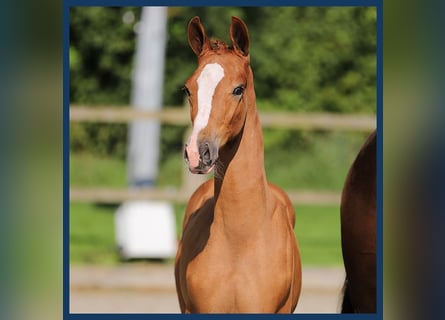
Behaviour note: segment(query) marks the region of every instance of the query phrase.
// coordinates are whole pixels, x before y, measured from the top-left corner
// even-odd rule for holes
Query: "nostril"
[[[200,155],[203,163],[207,165],[210,165],[211,163],[211,157],[209,145],[210,144],[206,143],[200,147]]]
[[[183,159],[184,158],[188,163],[189,159],[187,151],[187,144],[184,149]]]

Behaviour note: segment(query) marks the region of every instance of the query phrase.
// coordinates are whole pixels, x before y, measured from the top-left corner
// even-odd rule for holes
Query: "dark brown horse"
[[[346,273],[346,277],[343,289],[344,293],[341,313],[376,313],[376,307],[376,131],[374,131],[365,142],[352,165],[347,176],[342,193],[341,206],[341,237],[343,257]]]
[[[256,106],[253,75],[250,65],[248,32],[245,22],[233,16],[230,28],[231,47],[218,40],[210,41],[199,18],[195,17],[190,22],[188,28],[188,38],[190,46],[198,58],[198,67],[186,83],[185,90],[189,99],[193,129],[184,151],[184,157],[192,173],[208,173],[215,169],[214,178],[201,185],[190,198],[186,209],[181,240],[178,247],[175,265],[175,279],[180,308],[183,313],[290,313],[295,310],[301,289],[301,270],[299,250],[293,229],[295,218],[293,207],[287,195],[281,189],[267,182],[264,166],[264,152],[262,131]]]

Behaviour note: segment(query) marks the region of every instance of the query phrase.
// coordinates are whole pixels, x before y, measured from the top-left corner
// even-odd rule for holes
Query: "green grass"
[[[81,264],[79,263],[92,264],[116,264],[120,258],[116,254],[116,249],[114,237],[114,212],[117,207],[109,206],[101,206],[92,204],[78,203],[70,203],[70,233],[69,237],[70,243],[70,263]]]
[[[313,265],[331,266],[343,264],[342,259],[340,237],[340,218],[338,206],[317,206],[305,205],[303,206],[295,206],[296,216],[295,232],[300,248],[301,260],[304,265]]]
[[[265,159],[265,164],[267,176],[270,181],[284,188],[291,188],[331,190],[338,191],[342,188],[347,171],[367,135],[360,133],[335,132],[320,138],[313,138],[309,140],[310,146],[306,148],[298,147],[298,140],[291,146],[277,148],[273,146],[273,139],[266,144]],[[90,187],[96,186],[113,187],[123,187],[127,185],[125,160],[100,157],[85,153],[71,153],[70,158],[70,185]],[[184,166],[182,152],[177,153],[160,163],[157,185],[161,187],[181,187]],[[266,142],[271,139],[264,138]],[[275,130],[277,134],[281,132]]]
[[[70,264],[94,264],[111,265],[121,263],[115,249],[114,226],[114,220],[115,206],[100,206],[92,204],[72,203],[70,207]],[[295,231],[299,243],[302,262],[305,265],[320,265],[324,266],[341,265],[340,230],[338,207],[333,206],[299,206],[295,208],[297,217]],[[178,239],[180,235],[185,205],[175,205],[176,219],[176,228]]]
[[[182,157],[182,153],[178,153],[177,155],[168,159],[161,164],[160,168],[160,172],[156,182],[159,187],[180,187],[182,182],[182,177],[185,164]]]
[[[367,134],[340,132],[334,132],[322,137],[310,137],[308,142],[301,142],[301,144],[309,144],[309,146],[298,146],[299,142],[295,141],[293,145],[282,147],[277,150],[271,145],[266,149],[265,156],[265,166],[268,179],[283,188],[288,189],[299,189],[330,190],[337,191],[341,190],[349,167],[366,138]]]
[[[70,153],[70,185],[74,186],[93,187],[97,186],[118,187],[122,187],[126,186],[126,165],[124,160],[102,157],[101,157],[86,153]]]

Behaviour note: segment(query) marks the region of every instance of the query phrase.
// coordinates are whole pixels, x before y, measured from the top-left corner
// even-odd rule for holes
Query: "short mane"
[[[211,38],[210,41],[211,49],[216,52],[221,52],[221,53],[225,51],[232,50],[232,47],[227,45],[225,42],[219,39],[215,38]]]

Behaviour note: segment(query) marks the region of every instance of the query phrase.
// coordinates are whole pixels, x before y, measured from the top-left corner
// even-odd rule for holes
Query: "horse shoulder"
[[[187,206],[185,212],[185,216],[183,221],[182,230],[184,230],[188,222],[189,222],[190,216],[203,206],[205,202],[213,197],[214,193],[214,183],[212,178],[203,183],[197,188],[188,201]]]
[[[175,277],[177,293],[180,306],[181,312],[186,313],[192,312],[192,304],[190,294],[191,283],[187,283],[187,269],[193,269],[189,266],[192,260],[196,257],[198,253],[202,251],[206,244],[206,235],[208,232],[209,222],[208,220],[210,215],[203,215],[204,210],[208,210],[209,203],[213,200],[213,178],[200,185],[192,195],[188,201],[182,227],[182,236],[178,243],[178,249],[175,261]],[[182,246],[185,241],[186,245]]]
[[[286,281],[290,286],[286,302],[278,312],[289,312],[289,310],[294,311],[298,302],[301,290],[301,263],[298,243],[294,233],[295,219],[295,213],[293,205],[287,194],[279,187],[273,184],[269,183],[270,190],[274,197],[274,212],[275,220],[278,224],[282,238],[286,244],[287,252],[288,262],[292,261],[287,270]],[[283,264],[280,269],[284,274],[286,269]]]
[[[290,224],[293,229],[295,225],[295,213],[292,202],[291,201],[287,194],[279,187],[271,183],[269,183],[269,187],[272,193],[280,206],[281,207],[286,211],[286,215]]]

